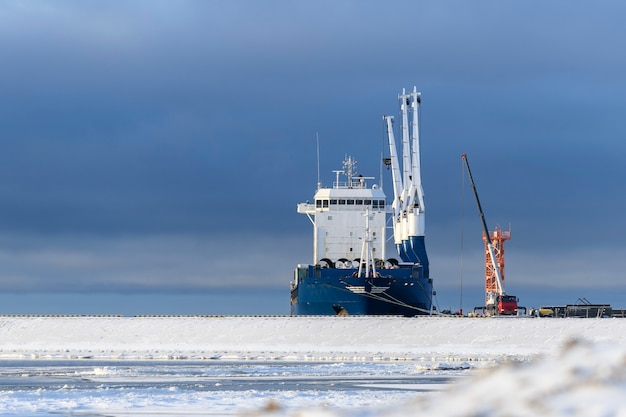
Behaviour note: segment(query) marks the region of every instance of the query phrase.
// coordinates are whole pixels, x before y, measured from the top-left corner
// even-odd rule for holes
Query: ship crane
[[[485,261],[491,263],[486,265],[485,298],[485,308],[488,314],[495,315],[517,315],[518,311],[518,302],[517,297],[506,294],[503,284],[503,278],[501,264],[503,268],[503,252],[502,247],[503,241],[509,238],[510,234],[505,238],[498,227],[494,233],[489,232],[473,178],[466,154],[462,154],[462,159],[468,174],[473,193],[483,228],[483,238],[486,244],[489,259]],[[492,236],[497,240],[499,249],[500,256],[497,256],[493,245]]]
[[[506,283],[504,265],[505,241],[510,239],[511,235],[511,230],[503,230],[498,224],[495,229],[489,232],[489,236],[493,247],[497,264],[499,268],[501,282],[503,287]],[[485,244],[485,284],[486,304],[489,304],[489,299],[490,295],[497,294],[498,288],[498,284],[496,271],[491,260],[491,255],[489,250],[485,233],[483,232],[482,237]]]
[[[429,263],[425,247],[425,212],[424,195],[421,180],[420,147],[419,134],[419,109],[421,102],[421,94],[414,85],[413,92],[407,92],[404,88],[398,96],[400,107],[402,144],[400,156],[396,147],[393,129],[394,116],[383,116],[386,126],[390,154],[385,163],[391,167],[394,193],[394,198],[391,209],[393,217],[394,243],[402,262],[418,264],[423,265],[425,277],[429,277]]]

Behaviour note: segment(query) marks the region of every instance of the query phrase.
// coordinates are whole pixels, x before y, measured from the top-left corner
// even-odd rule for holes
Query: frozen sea
[[[389,317],[0,317],[0,416],[205,416],[238,415],[331,416],[512,416],[626,416],[626,319],[540,319],[526,318],[478,319],[433,317],[411,318]]]
[[[13,360],[3,362],[0,377],[0,416],[95,415],[103,416],[188,415],[237,415],[277,405],[286,410],[295,410],[310,407],[331,407],[336,410],[349,410],[388,407],[419,395],[437,390],[454,378],[464,373],[466,369],[422,370],[413,363],[381,362],[350,362],[228,361],[213,360],[203,361],[175,360],[107,361],[81,359],[77,360]]]

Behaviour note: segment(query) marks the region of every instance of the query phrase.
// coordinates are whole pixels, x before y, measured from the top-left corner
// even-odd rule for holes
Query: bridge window
[[[381,209],[385,207],[385,200],[379,200],[379,208],[381,208]]]
[[[354,199],[348,199],[347,201],[347,205],[354,205],[355,201]]]
[[[323,208],[328,208],[329,206],[329,200],[324,200],[322,201],[323,205]]]
[[[364,205],[370,205],[372,204],[372,200],[367,199],[365,200],[364,201]]]
[[[373,205],[372,203],[373,208],[378,208],[378,200],[373,200]]]
[[[363,205],[363,200],[361,199],[356,199],[355,201],[356,205]]]
[[[331,199],[330,201],[330,205],[337,205],[337,200],[335,199]]]
[[[346,200],[344,199],[340,199],[338,200],[340,205],[342,205],[346,204]]]
[[[322,206],[322,200],[316,200],[316,208],[321,208]]]

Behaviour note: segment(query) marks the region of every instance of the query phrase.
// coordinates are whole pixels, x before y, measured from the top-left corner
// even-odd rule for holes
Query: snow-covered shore
[[[352,360],[368,360],[438,358],[462,360],[497,360],[509,358],[528,358],[541,354],[552,354],[570,338],[583,338],[590,341],[623,345],[626,340],[626,319],[599,319],[501,318],[479,319],[430,317],[410,318],[388,317],[0,317],[0,359],[31,358],[165,359],[169,358],[214,359]]]
[[[21,416],[24,410],[37,410],[36,415],[48,415],[47,410],[63,410],[112,415],[177,415],[181,413],[221,415],[209,407],[216,404],[223,410],[233,410],[231,398],[240,397],[240,404],[257,407],[251,415],[315,417],[390,417],[410,415],[448,417],[549,416],[626,416],[626,319],[489,318],[481,319],[431,317],[411,318],[382,317],[0,317],[0,362],[19,358],[16,376],[9,372],[8,377],[19,380],[39,373],[20,367],[32,360],[79,359],[73,363],[88,363],[92,360],[167,359],[179,364],[181,359],[205,360],[214,364],[220,361],[294,361],[299,372],[306,372],[308,360],[370,363],[402,360],[415,362],[415,372],[432,372],[423,364],[437,362],[447,365],[467,360],[473,368],[483,368],[451,384],[440,392],[415,396],[411,401],[385,405],[377,409],[284,407],[279,400],[266,410],[257,408],[264,395],[276,395],[292,404],[311,400],[310,392],[287,391],[282,394],[253,391],[161,391],[151,388],[142,390],[108,389],[102,371],[110,371],[115,378],[124,369],[100,367],[80,371],[77,377],[93,379],[103,386],[87,394],[79,386],[67,389],[17,390],[9,387],[1,392],[5,411]],[[339,401],[350,401],[350,392],[328,391],[329,395],[339,396]],[[200,381],[211,381],[209,375]],[[60,376],[51,368],[56,379]]]

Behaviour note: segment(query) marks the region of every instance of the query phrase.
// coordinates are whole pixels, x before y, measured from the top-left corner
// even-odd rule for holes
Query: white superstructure
[[[364,264],[371,265],[371,260],[385,260],[385,228],[386,210],[385,205],[386,197],[382,189],[377,185],[368,186],[368,180],[373,180],[373,177],[364,177],[356,174],[356,161],[348,155],[343,163],[343,170],[335,171],[336,178],[332,188],[319,187],[315,195],[313,203],[298,203],[298,213],[307,214],[314,227],[314,264],[323,263],[333,263],[336,268],[359,267]]]

